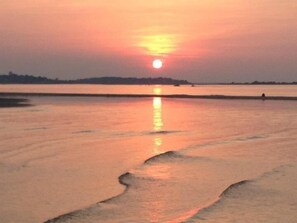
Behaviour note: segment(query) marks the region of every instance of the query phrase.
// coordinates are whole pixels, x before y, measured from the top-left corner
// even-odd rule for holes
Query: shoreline
[[[297,101],[297,96],[268,96],[264,97],[260,96],[242,96],[220,95],[192,95],[180,94],[166,95],[144,94],[84,94],[78,93],[80,94],[70,93],[37,93],[15,92],[1,92],[0,97],[110,97],[115,98],[119,97],[124,98],[124,97],[129,98],[149,98],[158,97],[165,98],[188,99],[217,99],[240,100],[280,100]]]

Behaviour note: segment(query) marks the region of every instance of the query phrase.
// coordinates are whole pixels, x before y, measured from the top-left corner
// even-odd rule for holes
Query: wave
[[[264,139],[268,137],[264,135],[255,135],[253,136],[249,136],[235,139],[237,140],[235,141],[249,141],[251,140]]]
[[[123,185],[127,187],[129,187],[129,183],[127,182],[127,178],[130,178],[131,177],[131,173],[127,172],[128,173],[123,174],[118,178],[120,183]]]
[[[208,212],[210,211],[222,202],[224,198],[230,194],[235,189],[237,189],[242,186],[251,182],[253,181],[251,180],[244,180],[237,182],[230,185],[223,191],[215,201],[208,205],[202,208],[196,210],[198,211],[192,216],[183,222],[184,223],[189,223],[196,222],[196,220],[206,220],[206,219],[202,217],[203,213]]]
[[[146,188],[141,188],[142,186],[143,180],[148,181],[160,181],[160,179],[151,178],[147,176],[141,174],[126,172],[118,177],[119,183],[125,187],[125,190],[121,193],[115,196],[105,200],[99,201],[99,202],[88,207],[65,214],[49,220],[44,223],[50,223],[65,222],[75,220],[74,222],[79,222],[91,219],[94,214],[98,215],[96,216],[104,215],[106,208],[111,207],[119,202],[126,202],[124,196],[129,190],[133,188],[137,190],[140,188],[146,190]],[[221,202],[227,197],[235,192],[243,186],[251,183],[256,180],[252,180],[247,179],[234,183],[228,186],[218,197],[216,201],[205,207],[194,210],[193,215],[190,215],[188,219],[182,222],[192,222],[199,219],[202,219],[201,214],[204,212],[209,211]],[[144,161],[140,168],[164,162],[181,161],[187,161],[190,159],[196,161],[204,160],[205,159],[209,160],[210,158],[186,156],[179,152],[173,151],[170,151],[154,156]],[[274,173],[278,171],[277,168],[273,170]],[[262,175],[265,176],[266,173]]]
[[[233,190],[241,186],[250,182],[253,182],[250,180],[244,180],[240,181],[236,183],[230,185],[223,191],[219,197],[222,198],[228,195],[228,194],[232,192],[232,190]]]
[[[202,157],[198,157],[188,156],[182,154],[176,151],[167,151],[167,152],[159,154],[148,159],[144,161],[144,164],[150,164],[158,162],[164,162],[169,160],[170,161],[178,160],[178,161],[182,160],[195,159],[202,159]],[[205,159],[207,159],[206,157]]]
[[[178,133],[182,131],[174,130],[164,130],[162,131],[139,131],[141,132],[134,131],[116,132],[110,133],[110,136],[113,137],[135,137],[139,136],[156,135],[164,135]]]
[[[133,173],[127,172],[118,177],[118,180],[121,185],[125,186],[125,190],[121,193],[113,197],[97,202],[97,203],[85,208],[80,209],[64,214],[63,214],[52,219],[50,219],[44,222],[45,223],[53,223],[66,222],[70,220],[79,220],[86,217],[86,218],[89,217],[89,214],[92,213],[92,210],[96,210],[100,211],[100,208],[103,208],[103,205],[106,204],[110,203],[118,199],[126,194],[133,184],[138,179],[144,180],[144,179],[148,180],[148,178],[143,177],[139,177]]]
[[[64,222],[68,220],[76,219],[84,219],[85,216],[92,214],[90,211],[96,209],[99,213],[104,211],[105,204],[113,205],[119,201],[123,202],[124,199],[118,199],[123,196],[132,188],[137,188],[143,180],[148,181],[159,181],[160,179],[151,178],[148,176],[143,176],[140,174],[135,174],[130,172],[126,172],[118,177],[119,183],[125,187],[123,192],[113,197],[98,202],[88,207],[68,213],[46,221],[46,223],[51,223]],[[186,150],[184,149],[178,151],[168,151],[149,158],[143,162],[143,164],[139,166],[141,168],[146,166],[146,167],[160,163],[182,162],[211,161],[213,159],[205,157],[200,157],[185,155],[180,151]],[[195,219],[197,219],[196,215],[202,211],[207,210],[211,207],[219,202],[222,198],[226,196],[230,193],[236,188],[238,188],[245,184],[251,182],[251,180],[244,180],[239,182],[232,184],[226,188],[218,198],[216,202],[211,204],[211,205],[199,210],[199,212],[197,208],[197,214],[194,214]],[[233,142],[238,140],[241,141],[242,139],[249,140],[254,140],[263,137],[258,135],[246,136],[248,137],[239,138],[237,137],[232,139]],[[218,144],[218,142],[214,142],[216,143],[201,144],[202,146]],[[227,143],[231,140],[221,140],[219,144],[222,143]]]
[[[52,219],[46,221],[43,223],[49,223],[64,222],[68,220],[74,220],[76,218],[81,218],[82,216],[81,214],[84,209],[80,209],[82,210],[78,210],[65,214],[61,215]]]
[[[50,223],[65,222],[69,220],[76,220],[83,219],[87,216],[93,211],[90,210],[97,210],[99,214],[101,210],[104,211],[104,205],[110,204],[113,205],[118,201],[122,201],[121,197],[125,195],[131,188],[136,188],[140,187],[139,182],[143,183],[143,180],[148,181],[159,181],[160,179],[151,178],[148,176],[142,176],[142,174],[135,174],[130,172],[126,172],[118,177],[119,183],[125,187],[123,192],[113,197],[98,202],[88,207],[65,214],[59,216],[55,218],[49,220],[44,223]],[[173,162],[178,161],[176,162],[199,161],[209,161],[211,158],[201,157],[188,156],[176,151],[168,151],[163,153],[162,153],[152,157],[144,161],[140,168],[144,167],[148,165],[154,165],[160,163],[169,162]],[[231,185],[221,194],[219,198],[221,198],[235,188],[240,186],[246,183],[250,180],[245,180]],[[197,210],[197,213],[200,213],[200,211]]]
[[[99,209],[105,204],[111,203],[116,200],[123,196],[132,188],[137,186],[137,180],[155,181],[160,180],[144,176],[135,174],[130,172],[126,172],[118,177],[119,183],[125,187],[125,190],[121,193],[113,197],[97,202],[97,203],[86,208],[81,209],[65,214],[59,216],[49,220],[44,223],[51,223],[64,222],[70,220],[79,219],[88,215],[92,209]],[[144,166],[153,164],[166,161],[179,160],[177,161],[192,159],[205,159],[200,157],[192,157],[183,155],[175,151],[169,151],[164,153],[154,156],[144,161],[141,166]]]
[[[29,128],[23,130],[25,131],[33,131],[46,130],[49,128],[47,127],[38,127],[34,128]]]
[[[162,130],[164,131],[155,131],[149,132],[146,134],[153,135],[159,135],[160,133],[160,135],[164,134],[164,135],[168,134],[172,134],[182,132],[180,131],[179,131],[175,130],[177,131],[171,130],[173,131],[166,130],[168,131]]]
[[[93,130],[81,130],[83,131],[72,132],[72,134],[88,134],[96,132]]]
[[[99,204],[106,203],[107,203],[114,200],[119,197],[124,195],[127,192],[131,185],[131,181],[130,183],[132,176],[133,178],[133,174],[129,172],[127,172],[123,174],[118,177],[118,180],[121,185],[125,186],[125,189],[122,193],[117,195],[104,200],[98,202],[97,205]]]
[[[234,137],[236,138],[218,140],[216,141],[212,141],[200,144],[194,144],[189,146],[185,148],[180,150],[180,151],[184,151],[197,149],[207,147],[222,145],[229,144],[244,142],[248,142],[249,141],[265,139],[269,137],[269,135],[252,135],[253,136]]]
[[[268,171],[253,179],[248,179],[237,182],[230,185],[224,190],[214,202],[207,206],[198,210],[194,215],[185,221],[184,222],[184,223],[188,223],[195,222],[198,220],[206,220],[203,216],[203,215],[212,211],[213,209],[218,208],[218,205],[222,205],[226,198],[227,199],[230,195],[231,197],[238,196],[238,193],[249,193],[254,195],[257,189],[257,191],[262,190],[262,188],[258,187],[257,188],[255,183],[256,183],[265,178],[273,177],[276,174],[281,176],[285,176],[286,175],[282,172],[287,168],[289,168],[293,166],[292,164],[285,164],[272,169],[272,170]],[[248,191],[253,190],[250,192]]]

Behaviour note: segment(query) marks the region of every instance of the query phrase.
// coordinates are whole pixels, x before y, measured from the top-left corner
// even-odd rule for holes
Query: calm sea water
[[[52,218],[51,222],[135,222],[139,223],[156,222],[296,222],[297,196],[296,186],[297,180],[297,101],[290,101],[162,99],[156,96],[155,98],[97,98],[35,97],[29,98],[33,106],[21,108],[0,108],[0,197],[3,202],[0,208],[0,223],[20,222],[25,223],[44,222]],[[56,92],[78,93],[70,86],[32,86],[31,91],[29,87],[18,85],[15,91]],[[192,87],[133,86],[129,92],[138,93],[137,88],[144,92],[167,93],[169,89],[183,92],[192,91]],[[296,95],[295,86],[282,86],[276,95]],[[228,94],[234,90],[219,85],[214,94]],[[94,91],[100,86],[82,86],[85,93],[102,93]],[[122,86],[106,86],[104,93],[122,89]],[[239,92],[235,95],[243,94],[249,86],[235,86]],[[1,91],[6,91],[11,86],[1,86]],[[272,87],[269,92],[276,92],[277,85]],[[215,89],[216,85],[207,87]]]
[[[268,96],[297,96],[297,85],[196,85],[195,87],[187,86],[173,87],[175,86],[165,86],[143,85],[0,85],[0,92],[26,92],[49,93],[86,93],[95,94],[163,94],[167,95],[174,94],[203,95],[229,95],[236,96],[240,95],[247,96],[260,96],[263,92]]]

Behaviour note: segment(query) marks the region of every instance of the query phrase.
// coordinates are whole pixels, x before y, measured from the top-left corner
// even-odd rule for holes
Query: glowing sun
[[[162,68],[163,64],[163,63],[160,59],[156,59],[154,60],[153,60],[152,64],[153,68],[158,69]]]

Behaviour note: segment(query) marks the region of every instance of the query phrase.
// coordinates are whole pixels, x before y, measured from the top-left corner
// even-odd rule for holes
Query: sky
[[[168,77],[203,83],[261,81],[297,81],[297,0],[161,0],[140,1],[135,0],[0,0],[0,73],[4,74],[10,71],[21,74],[30,74],[62,79],[70,79],[107,76],[136,77]],[[157,70],[151,67],[153,59],[160,59],[164,62],[162,69]]]

